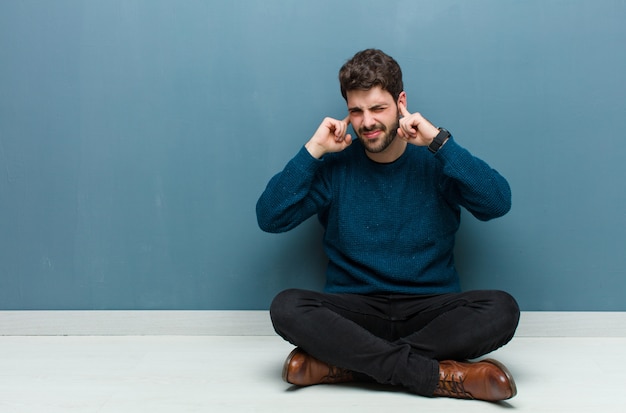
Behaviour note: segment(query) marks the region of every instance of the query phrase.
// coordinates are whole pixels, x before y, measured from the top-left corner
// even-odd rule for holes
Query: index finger
[[[351,122],[350,121],[350,115],[349,115],[342,121],[345,122],[347,126],[349,126]]]
[[[411,115],[411,114],[407,109],[405,105],[401,102],[398,105],[398,106],[403,117],[406,117]]]

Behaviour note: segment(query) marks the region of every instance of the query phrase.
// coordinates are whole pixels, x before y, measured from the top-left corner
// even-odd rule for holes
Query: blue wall
[[[465,214],[456,253],[465,288],[504,288],[516,296],[524,310],[626,310],[626,161],[626,1],[465,0],[235,1],[123,0],[91,1],[67,0],[9,0],[0,2],[0,309],[266,309],[274,293],[287,287],[321,288],[325,258],[319,246],[321,230],[314,218],[287,235],[264,234],[256,227],[255,202],[269,179],[304,145],[324,116],[343,117],[346,112],[335,75],[343,62],[361,48],[378,47],[395,57],[403,67],[410,108],[454,132],[457,141],[507,176],[512,186],[514,205],[509,216],[484,224]]]

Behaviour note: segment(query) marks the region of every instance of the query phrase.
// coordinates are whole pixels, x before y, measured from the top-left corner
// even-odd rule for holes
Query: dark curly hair
[[[396,101],[403,90],[402,72],[398,63],[391,57],[380,50],[376,49],[367,49],[357,53],[340,68],[339,76],[342,97],[347,100],[347,91],[354,90],[368,90],[375,86],[379,86],[390,93]]]

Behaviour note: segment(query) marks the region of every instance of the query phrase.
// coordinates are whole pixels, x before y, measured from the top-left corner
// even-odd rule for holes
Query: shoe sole
[[[508,399],[513,398],[517,393],[517,388],[514,380],[508,368],[498,361],[494,359],[485,359],[480,361],[488,363],[495,365],[504,373],[508,380],[510,384],[512,393],[510,397],[506,399]]]

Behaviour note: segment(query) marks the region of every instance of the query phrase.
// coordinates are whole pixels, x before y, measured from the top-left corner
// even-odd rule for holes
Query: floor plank
[[[5,336],[0,338],[0,413],[111,412],[296,412],[300,413],[325,411],[358,412],[437,412],[441,411],[486,412],[512,408],[520,412],[621,412],[626,405],[623,372],[626,368],[626,337],[526,338],[515,338],[510,344],[491,355],[505,363],[514,374],[519,391],[518,396],[506,403],[495,404],[473,401],[418,397],[397,389],[373,385],[330,385],[295,388],[281,381],[280,372],[284,359],[292,347],[277,336]]]

